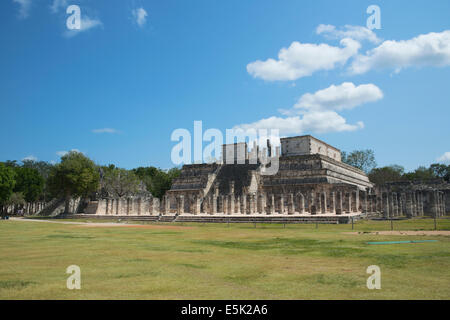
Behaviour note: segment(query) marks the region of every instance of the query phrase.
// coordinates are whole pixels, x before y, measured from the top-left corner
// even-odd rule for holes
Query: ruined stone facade
[[[423,181],[406,181],[389,183],[381,186],[377,186],[376,191],[378,201],[380,205],[379,209],[385,218],[400,216],[415,217],[421,216],[440,217],[450,213],[450,184],[438,179],[438,180],[422,182]]]
[[[167,192],[163,201],[165,205],[164,215],[188,215],[290,215],[334,215],[367,213],[376,206],[371,202],[377,201],[372,192],[373,185],[362,171],[341,162],[341,154],[338,149],[310,136],[281,138],[281,156],[279,147],[273,156],[270,144],[263,151],[269,158],[278,157],[279,166],[275,175],[265,175],[261,173],[262,164],[251,159],[251,154],[260,153],[259,149],[242,153],[246,158],[246,162],[230,164],[226,161],[221,164],[196,164],[183,166],[181,176],[174,181],[171,190]],[[236,151],[244,144],[235,144],[227,149]],[[223,149],[226,159],[233,158],[224,145]],[[234,152],[234,161],[243,160]]]
[[[179,177],[173,181],[172,187],[161,200],[148,193],[141,193],[135,196],[120,198],[104,198],[89,204],[85,213],[107,216],[160,216],[159,221],[196,221],[195,217],[205,219],[220,218],[257,217],[263,219],[275,217],[308,217],[314,220],[322,217],[358,217],[374,213],[388,218],[400,216],[442,216],[450,207],[448,203],[450,187],[429,186],[415,183],[392,184],[376,187],[371,183],[363,171],[341,162],[340,150],[310,136],[281,138],[281,147],[276,147],[274,155],[270,143],[261,151],[256,146],[249,152],[245,143],[223,146],[224,161],[217,163],[184,165]],[[278,159],[278,169],[276,174],[270,175],[263,174],[263,165],[256,156],[261,154],[272,160]]]

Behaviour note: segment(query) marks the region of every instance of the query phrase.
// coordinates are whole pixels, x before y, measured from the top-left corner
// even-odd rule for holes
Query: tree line
[[[172,182],[180,173],[180,168],[173,168],[169,170],[164,170],[154,167],[141,167],[130,170],[119,168],[114,165],[102,166],[96,164],[83,153],[72,151],[61,157],[60,163],[52,164],[42,161],[23,160],[21,165],[16,161],[10,161],[0,162],[0,208],[2,215],[6,215],[7,206],[14,206],[22,209],[26,204],[40,201],[47,202],[54,198],[65,198],[65,213],[69,210],[70,199],[74,197],[88,197],[97,194],[116,197],[121,197],[134,194],[140,191],[150,191],[152,195],[161,199],[165,192],[170,189]]]
[[[441,163],[436,163],[432,164],[428,167],[424,166],[420,166],[416,169],[407,173],[402,165],[392,165],[381,167],[377,167],[373,150],[368,149],[366,150],[356,150],[349,153],[342,152],[342,160],[343,162],[360,169],[368,175],[370,181],[378,185],[384,184],[388,182],[409,181],[419,180],[424,181],[436,179],[442,179],[447,182],[450,182],[450,165],[446,165]]]

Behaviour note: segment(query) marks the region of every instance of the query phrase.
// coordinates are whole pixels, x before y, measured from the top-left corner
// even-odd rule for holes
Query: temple
[[[397,184],[375,187],[364,172],[342,162],[340,150],[310,135],[280,139],[281,146],[276,147],[274,153],[269,140],[266,148],[261,149],[255,144],[250,152],[246,143],[238,143],[222,146],[222,160],[217,163],[191,164],[182,166],[181,173],[161,200],[148,194],[116,199],[108,198],[89,203],[86,213],[104,216],[133,216],[137,218],[147,216],[146,220],[171,221],[238,222],[261,221],[349,223],[350,219],[358,219],[373,214],[378,214],[388,218],[403,215],[411,217],[427,214],[440,216],[445,215],[446,205],[445,195],[450,188],[441,191],[421,185]],[[272,163],[277,160],[278,167],[275,174],[263,174],[266,163],[259,160],[265,157]]]

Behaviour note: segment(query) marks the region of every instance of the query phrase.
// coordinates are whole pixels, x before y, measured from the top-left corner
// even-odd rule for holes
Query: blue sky
[[[64,151],[75,149],[83,152],[100,164],[112,163],[127,168],[150,165],[166,168],[172,167],[171,151],[175,144],[170,138],[176,128],[186,128],[192,132],[195,119],[203,121],[203,129],[218,128],[280,126],[282,135],[311,134],[342,150],[373,149],[379,166],[399,163],[409,170],[441,160],[450,162],[450,36],[450,1],[325,1],[203,0],[182,1],[40,0],[5,0],[0,3],[1,20],[0,81],[1,135],[0,160],[31,158],[56,162]],[[80,32],[68,32],[66,8],[72,4],[80,5],[83,25]],[[377,4],[381,10],[381,29],[371,31],[366,28],[367,6]]]

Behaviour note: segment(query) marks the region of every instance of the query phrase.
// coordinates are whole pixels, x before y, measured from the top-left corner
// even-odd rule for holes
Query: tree
[[[370,181],[378,185],[380,185],[384,184],[388,182],[393,182],[400,181],[403,179],[404,169],[402,166],[396,165],[392,165],[390,166],[383,167],[379,168],[376,168],[372,169],[368,176]]]
[[[24,197],[22,193],[20,192],[13,192],[6,204],[9,205],[11,205],[15,207],[22,207],[26,205],[26,202]]]
[[[406,173],[403,176],[405,179],[413,181],[414,180],[426,180],[435,179],[436,177],[431,169],[432,168],[427,168],[423,166],[419,166],[416,170],[412,172]]]
[[[13,192],[15,184],[15,174],[14,170],[10,166],[6,166],[4,163],[0,163],[0,205],[2,210],[2,214],[4,214],[5,206],[9,200]]]
[[[36,169],[29,168],[25,167],[15,167],[16,179],[16,184],[14,190],[14,192],[22,194],[26,202],[33,202],[37,201],[42,193],[44,184],[44,179]]]
[[[450,165],[440,164],[441,163],[430,164],[430,169],[437,178],[441,178],[447,181],[448,182],[450,182]]]
[[[109,194],[119,197],[122,197],[126,195],[131,195],[139,190],[140,181],[133,171],[129,171],[125,169],[117,168],[109,166],[110,167],[103,167],[102,187]]]
[[[64,196],[65,200],[65,213],[69,213],[69,206],[71,197],[87,196],[88,194],[97,190],[99,185],[99,173],[95,163],[83,154],[72,150],[61,158],[61,162],[53,167],[50,173],[49,180],[49,186],[53,193],[59,195]]]
[[[50,200],[51,196],[49,192],[48,182],[48,178],[52,169],[53,165],[49,163],[44,161],[24,160],[23,161],[23,167],[28,168],[36,169],[43,178],[44,180],[43,192],[41,194],[44,201]]]
[[[148,191],[152,192],[152,195],[160,199],[163,197],[167,190],[171,188],[172,183],[175,178],[179,176],[181,170],[177,168],[173,168],[169,170],[165,171],[158,168],[152,167],[140,167],[133,170],[145,184]]]
[[[367,174],[376,167],[376,163],[374,154],[373,150],[368,149],[366,150],[355,150],[348,154],[346,152],[342,152],[341,157],[343,162],[359,169],[363,171]]]

